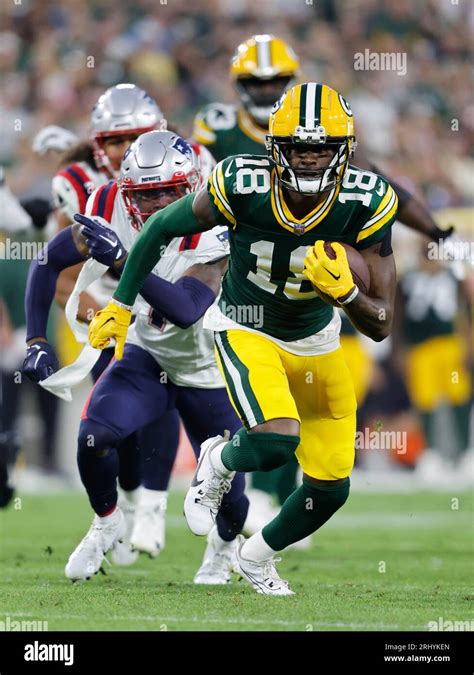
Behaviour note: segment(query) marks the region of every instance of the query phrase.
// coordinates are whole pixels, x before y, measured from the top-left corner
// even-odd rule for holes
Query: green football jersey
[[[207,184],[210,202],[217,218],[222,222],[223,217],[229,226],[230,258],[228,271],[224,277],[220,302],[221,311],[241,324],[285,341],[298,340],[314,334],[323,329],[333,317],[333,307],[321,300],[303,273],[304,260],[307,251],[317,240],[345,242],[358,249],[363,249],[382,241],[395,219],[397,211],[397,197],[392,187],[377,174],[350,165],[346,171],[342,185],[336,186],[314,210],[299,220],[290,211],[285,201],[281,185],[269,159],[263,156],[239,155],[225,159],[216,166]],[[254,315],[260,317],[258,326],[251,320]]]
[[[196,141],[206,146],[218,162],[234,154],[265,154],[265,136],[267,131],[256,125],[245,110],[232,105],[215,103],[207,106],[196,116],[194,123],[193,136]]]
[[[460,283],[449,269],[442,269],[433,274],[422,270],[414,270],[407,273],[399,285],[405,300],[404,331],[404,336],[408,344],[415,345],[434,337],[449,335],[455,333],[455,324],[459,311],[459,289]]]

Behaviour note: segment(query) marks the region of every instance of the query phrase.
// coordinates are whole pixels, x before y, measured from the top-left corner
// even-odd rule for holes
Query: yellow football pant
[[[471,386],[469,374],[464,364],[465,349],[462,339],[456,335],[447,335],[432,338],[412,348],[408,354],[408,386],[410,395],[415,406],[422,412],[430,412],[435,410],[443,401],[455,406],[463,405],[469,401]]]
[[[241,330],[231,330],[215,333],[217,361],[225,381],[230,400],[245,427],[249,429],[272,419],[289,418],[300,421],[300,444],[297,449],[296,455],[304,473],[312,477],[323,480],[334,480],[344,478],[350,474],[354,462],[356,419],[356,403],[351,376],[340,348],[328,354],[317,356],[298,356],[285,351],[264,336]]]
[[[341,346],[343,350],[344,356],[351,375],[354,387],[357,403],[359,407],[364,401],[367,395],[373,371],[373,358],[362,346],[357,336],[353,335],[341,335]]]

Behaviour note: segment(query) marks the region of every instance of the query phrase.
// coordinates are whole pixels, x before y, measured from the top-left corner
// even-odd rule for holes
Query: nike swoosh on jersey
[[[232,164],[233,159],[226,168],[224,172],[224,177],[228,177],[227,178],[231,177],[232,173],[231,170],[229,173],[229,170]]]
[[[379,196],[383,196],[383,195],[385,192],[384,185],[382,181],[381,180],[379,186],[376,191]]]

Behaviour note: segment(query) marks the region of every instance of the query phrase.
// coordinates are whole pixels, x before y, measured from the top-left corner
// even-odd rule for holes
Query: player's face
[[[290,78],[286,77],[278,77],[268,80],[261,80],[257,78],[249,78],[241,79],[240,82],[247,92],[255,105],[264,107],[273,105],[282,95],[286,89]]]
[[[164,208],[186,194],[184,185],[178,185],[176,186],[172,186],[146,190],[137,191],[135,195],[135,201],[141,213],[144,218],[148,217],[152,214]]]
[[[285,155],[291,168],[299,175],[309,178],[316,178],[320,176],[323,170],[328,168],[330,163],[334,156],[336,150],[323,145],[319,147],[301,144],[292,146],[285,149]]]
[[[130,146],[131,144],[138,137],[135,135],[128,135],[124,136],[114,136],[107,138],[103,141],[103,149],[110,162],[111,166],[114,171],[118,171],[124,154]]]

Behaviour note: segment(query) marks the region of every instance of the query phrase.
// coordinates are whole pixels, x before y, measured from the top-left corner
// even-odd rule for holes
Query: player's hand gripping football
[[[132,311],[123,307],[118,305],[112,300],[105,308],[97,312],[90,324],[88,333],[89,341],[92,347],[100,349],[106,348],[112,339],[116,339],[115,352],[115,358],[118,360],[122,359],[127,332],[132,318]]]
[[[352,275],[348,262],[346,252],[343,246],[335,241],[330,244],[336,256],[334,259],[329,257],[324,248],[325,241],[319,240],[308,251],[304,260],[304,268],[303,272],[314,286],[337,301],[342,301],[354,291],[356,287]]]

